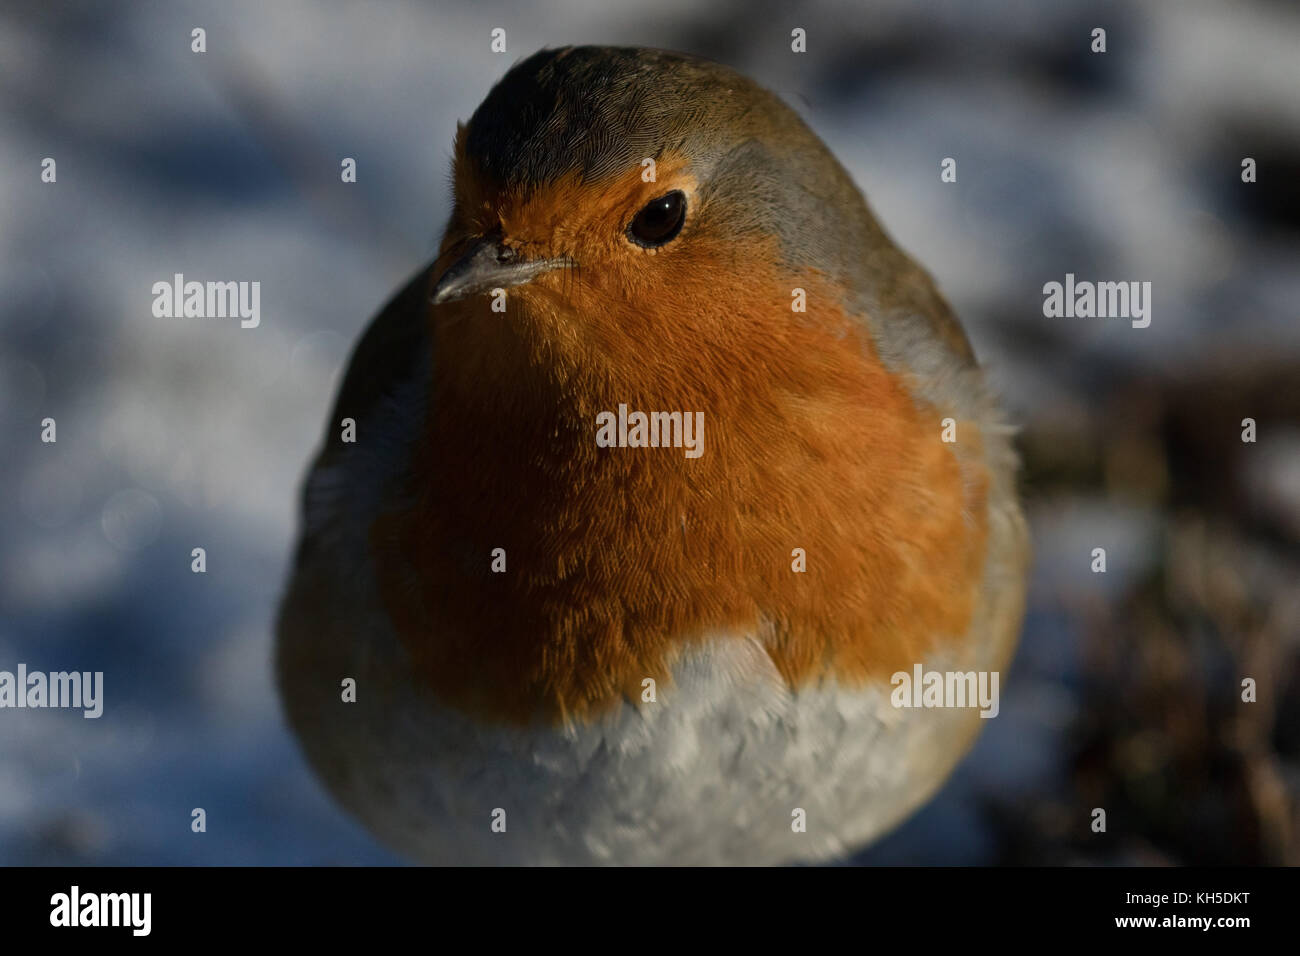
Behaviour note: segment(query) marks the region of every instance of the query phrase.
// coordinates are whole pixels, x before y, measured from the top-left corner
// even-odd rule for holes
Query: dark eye
[[[686,198],[682,191],[673,191],[652,201],[637,213],[627,230],[628,237],[636,244],[649,248],[662,246],[677,236],[684,222],[686,207]]]

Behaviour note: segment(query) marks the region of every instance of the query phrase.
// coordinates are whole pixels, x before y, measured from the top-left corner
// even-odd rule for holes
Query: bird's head
[[[707,356],[715,348],[734,355],[738,336],[764,342],[765,353],[819,332],[843,338],[845,314],[886,313],[929,285],[902,281],[918,271],[880,229],[848,174],[804,122],[774,95],[726,66],[658,50],[581,47],[542,51],[512,68],[457,133],[454,166],[454,211],[446,233],[430,298],[451,318],[475,317],[490,325],[493,291],[503,289],[512,337],[537,334],[581,364],[612,355],[637,355],[654,364],[658,357]],[[929,301],[908,310],[922,313]]]

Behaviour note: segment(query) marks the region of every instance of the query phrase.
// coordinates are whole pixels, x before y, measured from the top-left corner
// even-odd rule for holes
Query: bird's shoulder
[[[386,304],[370,323],[354,349],[332,410],[326,433],[345,417],[353,418],[359,424],[372,418],[377,408],[395,389],[415,376],[430,347],[428,324],[429,293],[432,283],[433,263],[421,267]],[[333,444],[327,440],[326,449]]]
[[[297,559],[301,562],[310,551],[331,540],[347,548],[359,544],[369,521],[400,475],[421,425],[422,393],[427,393],[432,346],[428,317],[433,262],[418,269],[372,320],[354,348],[324,430],[320,447],[309,469],[300,495],[304,529]]]

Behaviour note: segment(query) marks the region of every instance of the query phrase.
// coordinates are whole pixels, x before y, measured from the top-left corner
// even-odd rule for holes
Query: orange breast
[[[723,635],[759,635],[784,678],[795,687],[831,674],[848,685],[906,670],[939,644],[964,635],[975,607],[985,549],[985,483],[974,422],[958,421],[958,446],[941,442],[941,413],[914,401],[901,380],[882,365],[864,332],[818,275],[781,276],[774,247],[759,242],[741,252],[718,237],[695,236],[691,260],[659,262],[674,277],[647,300],[634,274],[550,274],[510,294],[507,314],[492,313],[484,296],[440,312],[435,329],[435,381],[424,439],[412,464],[411,503],[376,521],[371,540],[387,606],[423,680],[446,702],[484,718],[513,723],[588,719],[625,698],[639,700],[643,678],[667,680],[675,652],[692,642]],[[704,412],[704,454],[692,460],[679,448],[599,448],[595,416],[621,403],[637,410]],[[791,288],[807,290],[808,314],[791,313]],[[796,548],[806,551],[806,573],[791,570]],[[491,571],[496,548],[506,551],[506,572]],[[700,269],[710,261],[728,263],[728,269]]]

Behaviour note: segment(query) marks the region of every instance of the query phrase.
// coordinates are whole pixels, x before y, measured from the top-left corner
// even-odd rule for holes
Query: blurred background
[[[390,292],[431,256],[449,209],[449,159],[454,130],[511,64],[543,46],[590,43],[662,46],[715,58],[757,78],[801,112],[851,171],[890,233],[937,276],[1022,430],[1024,489],[1037,552],[1022,646],[1004,686],[1001,714],[934,802],[854,862],[950,864],[1300,863],[1300,56],[1300,6],[1288,0],[1021,3],[896,0],[786,4],[747,1],[382,3],[227,2],[9,5],[0,20],[0,669],[104,670],[106,709],[98,721],[74,711],[0,710],[0,864],[330,864],[399,862],[328,801],[282,724],[270,675],[271,621],[293,542],[298,484],[353,340]],[[153,317],[151,285],[181,272],[188,278],[261,281],[261,324]],[[1151,281],[1152,323],[1044,317],[1042,286],[1070,272],[1082,279]],[[56,418],[58,443],[40,442],[40,419]],[[191,808],[207,810],[208,833],[190,833]],[[340,183],[342,158],[357,159],[358,183]],[[207,574],[190,573],[192,548],[207,549]],[[940,183],[942,158],[958,160],[958,182]],[[1241,703],[1242,677],[1258,681],[1258,703]],[[1107,833],[1090,832],[1091,808],[1107,809]],[[493,27],[506,29],[507,53],[489,52]],[[1241,182],[1242,158],[1257,160],[1258,183]],[[1091,53],[1093,27],[1107,30],[1107,53]],[[793,28],[807,30],[807,53],[790,52]],[[57,160],[57,183],[40,182],[43,158]],[[191,52],[192,28],[206,29],[207,53]],[[1107,549],[1107,573],[1090,572],[1095,547]],[[1240,441],[1245,417],[1256,419],[1258,442]]]

